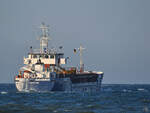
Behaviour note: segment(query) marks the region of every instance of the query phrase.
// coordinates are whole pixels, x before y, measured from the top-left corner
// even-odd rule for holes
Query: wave
[[[121,91],[126,92],[132,92],[132,90],[124,89]]]
[[[112,92],[114,90],[111,88],[103,88],[102,91],[107,92]]]
[[[144,91],[146,89],[140,88],[136,89],[139,91]]]
[[[7,94],[8,92],[3,91],[1,92],[0,93],[3,94]]]

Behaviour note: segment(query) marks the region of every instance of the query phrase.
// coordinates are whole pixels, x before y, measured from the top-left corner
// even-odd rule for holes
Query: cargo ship
[[[73,48],[74,52],[79,52],[80,58],[80,67],[66,67],[66,64],[68,57],[64,58],[64,53],[59,50],[57,50],[53,48],[49,48],[49,43],[48,45],[49,39],[49,35],[48,30],[49,32],[49,26],[46,26],[43,22],[40,27],[42,35],[41,35],[39,39],[40,41],[40,47],[39,49],[35,49],[31,46],[27,57],[24,57],[24,65],[19,69],[18,73],[15,77],[15,84],[18,91],[23,92],[28,92],[32,91],[37,92],[61,91],[67,91],[71,92],[82,91],[100,91],[104,72],[98,71],[85,71],[84,69],[84,65],[82,59],[82,53],[84,49],[81,45],[78,49],[74,49]],[[60,50],[64,47],[60,46],[59,48]]]

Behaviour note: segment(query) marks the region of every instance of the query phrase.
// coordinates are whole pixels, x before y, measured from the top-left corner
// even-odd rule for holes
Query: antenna
[[[43,21],[40,27],[40,28],[42,31],[42,35],[40,39],[40,52],[43,53],[47,53],[48,51],[48,42],[49,38],[48,40],[49,36],[48,32],[49,30],[49,26],[46,26],[44,22]]]
[[[83,45],[80,45],[80,48],[78,48],[80,52],[80,72],[83,72],[84,70],[84,66],[82,56],[83,50],[86,49],[81,46]]]
[[[49,26],[47,24],[47,27],[43,21],[40,27],[40,28],[42,31],[42,37],[48,37]]]

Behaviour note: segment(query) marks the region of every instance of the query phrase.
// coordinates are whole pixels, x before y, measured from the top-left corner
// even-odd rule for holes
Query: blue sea
[[[38,93],[21,93],[17,91],[14,84],[0,84],[0,113],[150,113],[150,85],[140,85],[134,84],[136,85],[118,84],[103,84],[101,92],[82,92],[74,93],[60,92]]]

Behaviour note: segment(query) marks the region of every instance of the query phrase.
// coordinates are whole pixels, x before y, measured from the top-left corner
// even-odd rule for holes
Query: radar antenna
[[[49,30],[49,26],[46,26],[44,22],[43,21],[40,27],[40,28],[42,31],[42,35],[40,39],[40,52],[43,53],[47,53],[48,51],[48,44],[49,36],[48,32]]]

